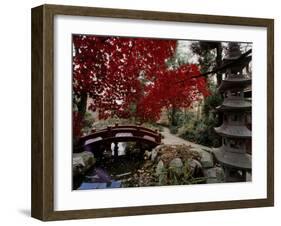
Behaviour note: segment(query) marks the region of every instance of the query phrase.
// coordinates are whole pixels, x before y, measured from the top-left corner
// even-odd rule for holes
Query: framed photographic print
[[[51,5],[43,5],[32,9],[32,216],[42,220],[55,220],[106,217],[239,208],[274,206],[274,98],[273,94],[274,74],[274,21],[270,19],[218,16],[99,8]]]

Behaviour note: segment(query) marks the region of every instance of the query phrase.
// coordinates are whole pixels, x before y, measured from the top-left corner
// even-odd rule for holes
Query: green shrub
[[[206,117],[208,117],[211,113],[212,111],[216,109],[216,107],[222,104],[223,100],[222,96],[218,93],[213,93],[213,94],[205,98],[205,99],[203,107],[203,112]]]
[[[213,128],[217,126],[217,118],[214,118],[210,116],[209,118],[205,118],[198,120],[192,120],[179,130],[179,136],[185,139],[195,143],[201,144],[207,146],[217,147],[220,145],[221,139],[215,132]]]
[[[201,144],[207,146],[217,147],[221,145],[221,140],[220,136],[215,133],[214,128],[218,126],[218,117],[215,111],[216,107],[220,105],[223,100],[220,94],[214,92],[213,94],[205,98],[203,105],[203,115],[201,119],[197,119],[193,113],[189,112],[184,114],[178,115],[176,114],[178,122],[177,131],[180,137],[195,143]]]

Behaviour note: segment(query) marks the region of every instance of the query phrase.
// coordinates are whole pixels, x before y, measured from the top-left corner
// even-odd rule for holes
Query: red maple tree
[[[198,66],[193,64],[189,65],[183,65],[177,69],[171,70],[161,70],[157,71],[156,78],[155,82],[150,85],[146,87],[146,94],[139,103],[137,112],[140,118],[144,120],[144,121],[149,120],[155,121],[159,119],[162,108],[170,109],[174,109],[185,108],[189,107],[194,101],[199,99],[210,94],[209,93],[206,84],[206,79],[203,77],[194,78],[194,76],[198,76],[200,73]]]
[[[165,60],[173,55],[177,41],[171,40],[164,40],[137,38],[105,37],[86,35],[73,35],[74,52],[73,57],[73,86],[74,94],[79,98],[86,95],[91,98],[92,102],[90,106],[90,110],[94,111],[98,110],[100,119],[115,115],[122,117],[129,117],[128,106],[133,102],[138,102],[142,89],[142,85],[139,76],[142,74],[149,79],[153,76],[155,71],[165,66]]]
[[[133,116],[138,117],[141,121],[154,120],[158,119],[163,107],[167,108],[174,107],[174,108],[187,107],[196,99],[200,98],[200,94],[208,95],[204,78],[191,78],[191,76],[198,75],[200,71],[196,65],[186,65],[174,70],[167,69],[166,61],[174,55],[176,47],[176,40],[169,40],[138,38],[110,37],[87,35],[73,35],[73,95],[76,105],[78,113],[75,114],[73,126],[77,135],[79,134],[79,127],[87,106],[87,98],[89,97],[91,101],[89,110],[98,112],[99,118],[105,119],[115,115],[122,118],[127,118]],[[133,104],[135,107],[135,111],[130,110]]]

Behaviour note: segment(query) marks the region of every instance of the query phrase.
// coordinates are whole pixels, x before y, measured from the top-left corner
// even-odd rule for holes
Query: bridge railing
[[[135,139],[136,141],[141,139],[157,145],[161,143],[161,134],[157,131],[159,130],[154,130],[147,128],[139,126],[131,125],[124,125],[120,126],[116,123],[115,126],[109,126],[106,128],[98,131],[92,130],[92,134],[90,134],[86,136],[80,138],[79,144],[80,146],[84,146],[86,142],[90,140],[92,141],[91,143],[106,141],[111,140],[114,142],[114,140],[119,141],[117,140],[122,140],[122,141],[126,140],[126,139],[131,141]],[[120,135],[118,138],[118,134]],[[121,135],[124,134],[123,136]]]

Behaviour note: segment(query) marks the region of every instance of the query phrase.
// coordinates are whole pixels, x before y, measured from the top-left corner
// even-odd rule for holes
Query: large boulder
[[[162,144],[157,146],[151,151],[150,159],[151,157],[151,161],[156,162],[159,151],[161,151],[164,147],[165,149],[166,145]]]
[[[151,153],[151,161],[155,162],[153,161],[155,161],[158,154],[158,150],[157,149],[153,149]]]
[[[153,152],[146,150],[144,153],[144,159],[146,160],[151,158],[151,153]]]
[[[73,171],[73,176],[76,176],[84,174],[88,169],[94,165],[96,160],[95,159],[93,153],[88,151],[83,151],[85,152],[78,153],[74,153],[73,156],[72,160],[73,164],[72,163]]]
[[[202,162],[197,161],[199,160],[193,159],[191,159],[188,161],[190,173],[192,176],[193,177],[197,178],[198,177],[204,177],[203,167],[201,163]]]
[[[191,150],[200,153],[201,157],[200,161],[202,165],[203,168],[210,168],[214,167],[214,163],[212,154],[208,151],[198,147],[192,147]]]
[[[161,160],[160,160],[157,165],[156,168],[156,169],[155,173],[158,178],[158,184],[161,185],[166,185],[167,183],[167,169],[166,169],[163,161]]]
[[[165,173],[166,170],[164,164],[162,160],[160,160],[157,165],[156,168],[156,175],[158,176],[164,173]]]
[[[204,175],[206,178],[206,182],[207,184],[216,183],[221,183],[225,182],[224,177],[225,177],[223,169],[220,167],[214,167],[212,168],[204,169]]]
[[[183,163],[181,159],[179,158],[174,158],[174,160],[173,158],[171,162],[170,160],[169,167],[170,169],[178,175],[181,175],[183,172]]]

